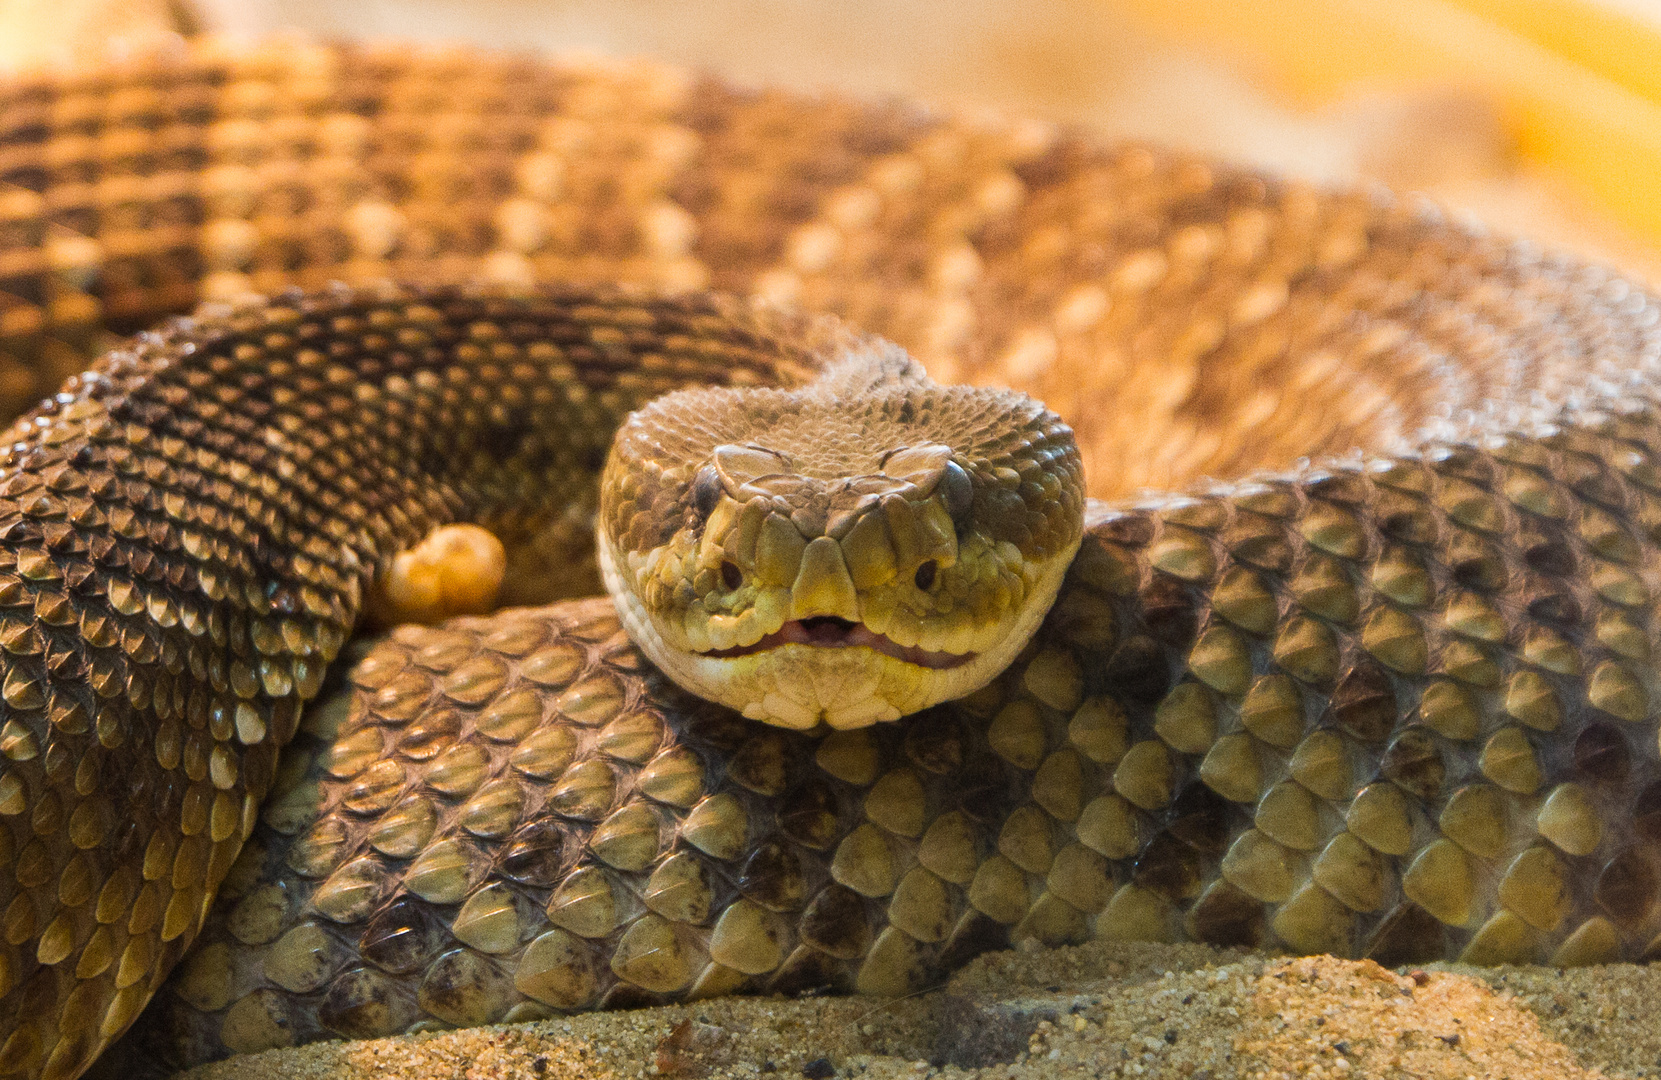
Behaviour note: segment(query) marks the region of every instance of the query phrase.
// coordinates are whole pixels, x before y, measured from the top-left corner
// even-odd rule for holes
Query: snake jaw
[[[1053,602],[1082,537],[1081,529],[1064,548],[1047,558],[1028,562],[1023,602],[1006,620],[975,635],[977,648],[958,652],[916,644],[929,636],[918,632],[911,643],[879,631],[869,620],[844,620],[846,627],[816,621],[835,617],[814,615],[805,620],[783,619],[749,644],[725,648],[695,647],[710,640],[708,629],[693,636],[685,628],[696,619],[668,620],[656,619],[639,594],[630,562],[643,566],[646,560],[620,552],[601,531],[598,546],[602,573],[628,634],[659,669],[684,689],[763,723],[805,731],[823,725],[843,731],[898,719],[945,701],[965,696],[983,687],[1007,667],[1035,632]]]

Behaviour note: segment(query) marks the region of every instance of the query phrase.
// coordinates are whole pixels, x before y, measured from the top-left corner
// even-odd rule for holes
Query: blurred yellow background
[[[458,42],[550,52],[641,54],[709,68],[738,80],[862,94],[905,94],[960,109],[988,109],[1084,124],[1110,137],[1153,139],[1312,178],[1340,182],[1371,180],[1420,191],[1502,228],[1610,261],[1661,285],[1661,0],[970,0],[328,0],[0,0],[0,67],[60,64],[153,46],[183,26],[253,39],[290,31],[328,38]]]

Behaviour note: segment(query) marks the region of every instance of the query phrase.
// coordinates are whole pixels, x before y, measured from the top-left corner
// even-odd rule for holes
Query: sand
[[[1565,971],[1542,968],[1475,969],[1446,964],[1391,972],[1369,961],[1269,956],[1200,946],[1098,943],[1077,947],[984,956],[940,989],[898,1002],[863,998],[736,999],[354,1043],[333,1042],[239,1058],[182,1074],[190,1080],[614,1080],[654,1077],[903,1080],[966,1077],[1004,1080],[1116,1077],[1257,1080],[1381,1077],[1435,1080],[1661,1076],[1661,970],[1627,965]]]

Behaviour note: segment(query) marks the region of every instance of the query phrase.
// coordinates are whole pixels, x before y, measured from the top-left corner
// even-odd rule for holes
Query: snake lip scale
[[[700,655],[716,658],[730,658],[762,651],[788,644],[806,645],[816,648],[868,648],[911,664],[932,668],[949,668],[968,662],[975,654],[925,650],[900,645],[884,635],[877,634],[860,624],[851,624],[832,615],[789,621],[780,630],[768,634],[753,644],[729,649],[703,651]]]
[[[1040,126],[736,87],[655,64],[564,64],[490,53],[287,44],[239,52],[208,43],[131,66],[10,83],[0,93],[0,407],[21,417],[0,440],[0,1074],[69,1080],[88,1069],[159,1069],[282,1046],[755,992],[910,994],[987,949],[1089,940],[1189,940],[1420,963],[1645,961],[1661,951],[1661,626],[1661,302],[1613,273],[1450,223],[1413,201],[1306,184]],[[368,585],[436,525],[481,523],[504,545],[504,610],[348,642]],[[813,636],[846,624],[889,637],[903,653],[796,645],[718,658],[796,624]],[[762,691],[724,708],[679,687],[736,673]],[[971,656],[949,669],[904,663],[909,648]],[[162,327],[117,345],[111,328]]]

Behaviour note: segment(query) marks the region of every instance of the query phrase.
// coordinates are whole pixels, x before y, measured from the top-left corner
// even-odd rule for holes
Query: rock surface
[[[994,1080],[1139,1077],[1208,1080],[1389,1077],[1459,1080],[1469,1077],[1554,1080],[1661,1075],[1661,970],[1627,965],[1565,971],[1540,968],[1387,970],[1369,961],[1277,957],[1198,946],[1096,943],[1075,948],[999,953],[981,958],[940,990],[895,1002],[861,998],[737,999],[358,1043],[327,1043],[236,1059],[183,1074],[189,1080],[542,1080],[671,1077],[698,1080],[725,1078],[907,1080],[970,1076]]]

